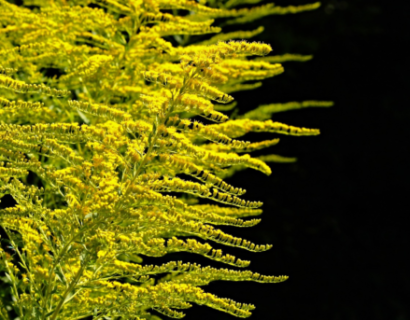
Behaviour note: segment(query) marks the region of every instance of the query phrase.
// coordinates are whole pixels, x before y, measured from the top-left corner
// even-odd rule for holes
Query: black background
[[[410,113],[408,103],[408,51],[409,39],[407,23],[409,8],[397,3],[370,0],[338,1],[322,1],[322,7],[315,11],[289,16],[272,16],[254,24],[267,27],[259,39],[272,45],[276,54],[291,53],[314,54],[314,60],[303,63],[294,62],[284,63],[286,73],[264,82],[262,89],[234,94],[242,113],[265,103],[310,100],[334,100],[336,105],[331,108],[314,108],[275,114],[273,120],[288,124],[322,129],[319,137],[282,137],[281,142],[269,151],[283,155],[299,157],[296,164],[272,164],[272,175],[268,177],[250,170],[238,174],[228,182],[248,190],[245,197],[252,200],[260,200],[265,203],[261,224],[248,230],[228,229],[232,233],[260,243],[272,243],[274,248],[264,253],[233,252],[240,257],[253,260],[249,269],[263,274],[276,275],[285,274],[290,276],[289,280],[281,284],[237,283],[215,283],[205,288],[221,296],[255,304],[256,308],[251,320],[274,319],[371,319],[410,320],[410,265],[407,259],[409,248],[408,226],[406,218],[409,212],[408,206],[409,154],[408,136]],[[189,319],[235,319],[202,306],[187,311]],[[276,1],[277,5],[301,4],[307,1]],[[264,139],[274,136],[258,134],[249,138]]]

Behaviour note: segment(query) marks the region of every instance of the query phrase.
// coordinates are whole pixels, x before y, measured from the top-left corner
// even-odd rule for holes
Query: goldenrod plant
[[[10,195],[17,204],[0,210],[0,222],[3,234],[0,252],[1,284],[6,293],[0,305],[0,318],[5,319],[157,319],[161,316],[179,318],[185,315],[180,311],[195,304],[204,305],[240,317],[250,316],[253,305],[239,303],[205,291],[202,287],[217,280],[277,283],[286,280],[288,276],[266,276],[246,270],[210,267],[184,261],[174,261],[150,265],[143,262],[146,257],[158,257],[177,252],[189,252],[233,267],[246,268],[249,263],[213,247],[213,243],[259,252],[270,249],[271,245],[258,245],[223,232],[223,226],[251,227],[259,223],[262,203],[246,200],[244,190],[222,180],[238,171],[249,168],[271,175],[271,168],[265,163],[290,161],[276,154],[253,158],[248,153],[278,144],[278,139],[250,143],[240,139],[249,132],[268,132],[298,136],[318,135],[319,130],[295,127],[270,120],[272,113],[298,108],[331,106],[331,102],[317,101],[294,102],[261,106],[250,112],[229,119],[228,114],[235,106],[231,93],[260,87],[261,80],[281,74],[284,70],[280,62],[310,60],[310,56],[291,54],[267,56],[272,50],[269,44],[243,41],[261,33],[263,29],[222,33],[221,26],[243,24],[269,15],[295,13],[318,8],[319,3],[282,7],[271,4],[258,5],[259,0],[198,1],[184,0],[25,0],[21,3],[0,0],[0,197]]]

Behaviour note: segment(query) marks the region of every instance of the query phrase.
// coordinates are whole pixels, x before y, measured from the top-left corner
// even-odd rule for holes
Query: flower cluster
[[[318,135],[318,130],[290,126],[269,120],[271,113],[310,106],[331,106],[330,102],[310,101],[262,106],[244,115],[230,119],[225,113],[235,107],[231,93],[260,86],[260,80],[279,75],[284,70],[279,62],[309,60],[310,56],[288,55],[264,57],[273,50],[268,44],[243,41],[262,32],[262,27],[252,31],[235,31],[223,34],[220,27],[212,25],[218,17],[230,25],[252,21],[271,14],[295,13],[318,8],[318,3],[299,6],[279,7],[271,4],[247,8],[243,5],[260,1],[232,0],[227,1],[157,0],[24,0],[20,6],[11,1],[0,0],[0,196],[11,195],[17,204],[0,210],[0,222],[5,234],[0,251],[0,268],[6,275],[5,282],[13,299],[0,305],[0,316],[7,320],[11,309],[22,319],[159,319],[152,312],[176,318],[184,316],[179,310],[191,307],[191,303],[205,305],[239,317],[248,317],[253,307],[205,292],[201,287],[216,280],[274,283],[285,281],[287,276],[265,276],[252,272],[209,267],[178,261],[155,265],[144,264],[144,257],[159,257],[176,252],[189,252],[235,267],[247,267],[249,263],[213,247],[215,243],[256,252],[268,250],[271,246],[255,244],[223,232],[219,226],[251,227],[257,224],[262,202],[244,200],[245,191],[222,180],[239,170],[251,168],[270,175],[271,169],[265,162],[283,162],[295,160],[275,155],[253,158],[247,153],[277,144],[280,139],[252,142],[237,140],[249,132],[268,132],[299,136]],[[6,249],[6,242],[14,250],[12,255]],[[215,34],[205,39],[197,36]]]

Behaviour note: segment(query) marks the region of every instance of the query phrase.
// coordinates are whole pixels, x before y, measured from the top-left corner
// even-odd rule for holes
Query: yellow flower
[[[318,3],[297,6],[279,7],[272,4],[251,5],[259,1],[133,0],[129,1],[105,0],[91,7],[82,1],[25,1],[20,5],[0,0],[0,119],[0,195],[8,194],[18,203],[10,208],[0,209],[0,223],[15,251],[11,254],[0,249],[0,265],[8,274],[13,311],[19,319],[29,315],[51,319],[80,319],[97,313],[102,317],[152,319],[151,310],[178,319],[185,315],[178,310],[191,307],[193,303],[205,305],[238,317],[248,317],[254,307],[218,297],[201,289],[210,282],[220,280],[275,283],[287,280],[285,276],[265,276],[245,270],[218,269],[180,261],[149,265],[144,260],[179,252],[188,252],[235,267],[246,268],[250,263],[213,247],[214,243],[256,252],[268,250],[271,245],[255,244],[222,231],[219,226],[252,227],[261,219],[247,219],[261,214],[261,202],[247,200],[245,190],[224,180],[236,172],[249,167],[269,175],[273,171],[265,162],[290,162],[296,160],[275,154],[252,157],[250,152],[274,146],[279,139],[251,142],[237,139],[251,132],[264,132],[300,136],[318,135],[319,130],[292,126],[270,120],[272,113],[308,107],[327,107],[333,103],[314,100],[263,105],[243,115],[236,115],[233,92],[258,88],[263,80],[281,74],[284,70],[280,62],[309,60],[311,56],[289,55],[266,56],[273,50],[269,44],[242,40],[252,38],[263,31],[263,27],[222,33],[218,18],[224,18],[227,25],[253,21],[272,14],[296,13],[317,8]]]

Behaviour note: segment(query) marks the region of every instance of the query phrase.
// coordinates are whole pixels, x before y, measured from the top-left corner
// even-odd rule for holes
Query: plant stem
[[[70,284],[70,285],[63,294],[60,299],[59,303],[54,311],[50,320],[55,320],[57,317],[68,295],[74,288],[80,278],[86,267],[88,262],[85,258],[84,261],[81,267],[78,271],[76,275]]]

